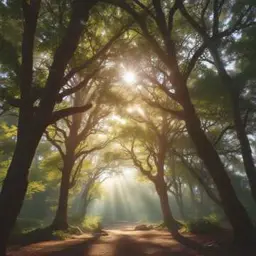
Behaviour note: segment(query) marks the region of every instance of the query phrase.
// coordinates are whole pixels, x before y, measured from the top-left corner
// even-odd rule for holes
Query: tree
[[[231,4],[216,0],[217,1],[205,1],[205,8],[201,8],[199,15],[204,18],[205,13],[212,13],[213,18],[208,20],[203,24],[198,23],[188,12],[185,7],[181,4],[181,13],[202,39],[203,44],[207,46],[212,58],[212,62],[217,70],[218,74],[223,85],[229,93],[232,110],[234,127],[239,141],[240,143],[244,166],[249,182],[254,200],[256,201],[256,170],[251,149],[249,140],[246,134],[245,123],[246,116],[248,115],[247,110],[242,110],[242,93],[248,81],[252,79],[252,75],[244,70],[234,73],[227,71],[227,64],[224,63],[232,59],[233,52],[228,54],[226,50],[224,57],[221,56],[221,52],[224,52],[229,45],[236,41],[236,35],[246,29],[256,24],[254,19],[256,11],[255,6],[248,1],[247,5],[242,4],[238,1],[237,1],[231,5]],[[232,26],[227,30],[223,30],[225,17],[231,17],[231,22]],[[209,43],[212,37],[220,38],[213,43]],[[223,38],[220,33],[226,33],[228,37]]]
[[[33,92],[34,90],[34,74],[33,69],[35,64],[33,60],[37,25],[41,6],[41,0],[28,1],[24,0],[22,3],[22,9],[24,20],[21,53],[21,62],[18,69],[12,71],[16,75],[18,82],[20,98],[15,99],[15,104],[19,109],[18,132],[16,146],[2,189],[0,197],[0,209],[1,207],[0,220],[1,229],[0,236],[0,254],[5,255],[7,241],[12,227],[13,227],[22,205],[27,189],[29,168],[33,159],[36,149],[46,127],[53,122],[68,115],[85,111],[89,109],[90,105],[82,106],[74,109],[70,108],[57,111],[53,111],[57,102],[59,93],[63,85],[63,80],[66,68],[76,49],[83,32],[86,23],[89,18],[90,11],[97,1],[85,1],[87,2],[75,1],[72,3],[70,20],[68,24],[63,37],[53,54],[53,59],[43,88],[38,99]]]
[[[177,235],[178,227],[169,204],[168,193],[168,189],[172,184],[167,184],[165,176],[166,175],[168,146],[175,140],[176,133],[180,131],[182,125],[178,124],[173,124],[172,118],[165,112],[153,108],[145,104],[140,103],[140,106],[136,105],[128,108],[128,123],[120,132],[120,137],[119,141],[124,153],[124,157],[128,159],[130,158],[134,166],[146,177],[153,183],[159,198],[164,222],[168,229],[173,235]]]
[[[188,134],[190,135],[199,156],[203,161],[216,185],[223,207],[224,211],[230,222],[234,230],[234,237],[237,242],[242,244],[252,242],[254,230],[253,225],[245,209],[237,197],[229,177],[219,156],[213,145],[206,135],[201,126],[201,122],[190,97],[188,87],[188,83],[192,82],[189,78],[194,67],[207,46],[204,44],[198,46],[198,41],[183,43],[184,34],[180,29],[180,25],[181,19],[177,19],[177,15],[183,12],[184,8],[182,1],[166,2],[162,2],[158,0],[153,0],[149,6],[137,1],[131,4],[123,1],[107,0],[106,1],[118,6],[125,10],[135,19],[141,30],[144,37],[155,54],[155,58],[161,60],[164,72],[168,73],[169,83],[168,87],[161,87],[171,100],[177,103],[180,109],[179,113],[169,108],[168,112],[177,117],[184,120]],[[210,42],[214,43],[222,38],[232,34],[234,31],[231,27],[216,35],[212,36]],[[187,28],[186,33],[191,33]],[[159,72],[159,77],[162,72]]]
[[[74,115],[70,118],[66,118],[51,126],[46,132],[46,137],[58,151],[62,159],[61,176],[60,191],[58,207],[55,218],[52,224],[53,229],[68,229],[68,190],[74,187],[82,172],[84,160],[92,153],[102,149],[108,144],[110,139],[109,136],[104,136],[102,129],[101,124],[111,111],[111,107],[106,104],[108,99],[106,99],[109,89],[105,82],[101,85],[93,78],[84,90],[83,88],[80,92],[75,93],[73,101],[73,108],[83,104],[87,101],[94,102],[95,106],[93,109],[86,114],[78,114]]]
[[[80,223],[84,220],[87,213],[88,207],[94,200],[100,197],[101,193],[101,184],[109,178],[114,175],[118,173],[119,163],[116,161],[108,161],[108,158],[106,156],[108,149],[103,150],[103,152],[96,152],[90,157],[91,165],[86,171],[82,172],[81,178],[79,182],[80,191],[78,200],[76,202],[77,208],[74,214],[75,215],[74,219]]]

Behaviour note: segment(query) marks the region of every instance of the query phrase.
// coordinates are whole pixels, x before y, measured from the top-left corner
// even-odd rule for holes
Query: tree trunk
[[[27,129],[19,128],[16,146],[12,160],[7,172],[7,175],[4,181],[0,197],[0,256],[5,255],[6,250],[8,241],[11,231],[15,224],[18,215],[21,209],[26,193],[28,185],[28,179],[29,169],[31,165],[36,149],[41,137],[42,133],[38,133],[32,130],[31,126]]]
[[[163,219],[166,226],[171,233],[174,236],[178,234],[178,227],[176,221],[173,216],[172,213],[171,209],[170,209],[168,196],[167,187],[165,182],[164,179],[158,178],[156,182],[154,182],[156,190],[160,200],[160,203],[163,216]]]
[[[239,99],[235,100],[233,100],[233,116],[235,128],[239,142],[240,142],[242,156],[246,174],[247,174],[248,180],[250,185],[251,191],[252,196],[256,204],[256,170],[252,154],[252,152],[248,138],[245,130],[245,126],[241,116],[239,104]]]
[[[194,210],[193,215],[193,217],[198,218],[199,216],[199,207],[198,202],[196,198],[196,196],[193,189],[193,184],[192,186],[189,182],[188,184],[190,192],[191,203],[190,208]]]
[[[245,209],[237,197],[234,189],[231,183],[231,181],[215,149],[211,143],[202,129],[200,121],[195,112],[194,106],[191,104],[188,93],[184,95],[187,97],[184,101],[183,107],[185,114],[185,119],[187,130],[191,138],[194,143],[197,150],[199,156],[203,161],[215,183],[219,193],[221,200],[223,203],[223,209],[231,224],[234,230],[234,236],[236,241],[243,244],[245,243],[252,242],[253,235],[254,231],[253,225]]]
[[[246,132],[244,123],[241,116],[240,109],[240,104],[239,99],[240,93],[238,89],[234,85],[234,81],[227,72],[218,51],[218,49],[212,46],[210,49],[213,58],[217,69],[220,76],[222,80],[223,85],[228,89],[231,99],[232,108],[233,112],[233,119],[237,136],[241,147],[241,150],[244,166],[249,182],[253,199],[256,203],[256,168],[253,159],[252,152],[248,138]]]
[[[68,199],[69,193],[70,177],[71,173],[74,163],[68,156],[65,162],[64,160],[64,165],[62,170],[62,174],[60,188],[59,199],[58,204],[58,208],[54,219],[52,225],[51,225],[54,230],[64,230],[68,229]]]
[[[86,199],[84,199],[81,203],[80,207],[79,205],[79,209],[78,216],[79,222],[82,222],[84,219],[87,213],[87,211],[88,203]]]
[[[186,220],[187,219],[186,216],[184,208],[184,205],[182,197],[183,196],[175,195],[176,202],[178,206],[180,213],[181,216],[183,220]]]

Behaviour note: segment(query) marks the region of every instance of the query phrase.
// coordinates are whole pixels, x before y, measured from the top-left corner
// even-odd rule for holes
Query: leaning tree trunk
[[[195,191],[194,193],[193,187],[189,182],[188,184],[190,192],[191,206],[190,204],[191,209],[194,209],[193,215],[194,213],[193,217],[198,218],[199,218],[199,204],[196,198]]]
[[[182,196],[176,195],[175,194],[175,199],[179,209],[180,215],[184,221],[185,220],[187,219],[185,212],[183,200]]]
[[[59,198],[57,211],[55,217],[51,226],[54,230],[64,230],[68,229],[68,202],[70,183],[70,177],[74,162],[68,158],[66,159],[68,160],[64,161],[64,165],[62,170],[62,174],[60,188]]]
[[[241,117],[240,109],[239,105],[239,99],[234,99],[233,102],[233,116],[235,128],[239,142],[240,142],[242,156],[245,169],[245,171],[247,175],[251,190],[251,193],[254,200],[256,203],[256,170],[252,154],[252,152],[249,141],[245,129],[245,125]]]
[[[234,230],[234,237],[237,242],[242,244],[251,243],[253,239],[254,229],[253,225],[245,209],[237,197],[234,189],[232,185],[229,177],[218,154],[213,146],[202,129],[200,121],[195,112],[194,106],[191,102],[187,93],[183,94],[184,98],[185,98],[183,106],[185,114],[185,121],[188,132],[191,138],[194,143],[197,150],[199,156],[203,161],[215,183],[219,193],[221,200],[223,204],[223,209],[231,224]]]
[[[256,169],[249,140],[246,133],[244,121],[242,119],[240,109],[240,102],[239,97],[240,93],[235,85],[234,87],[234,82],[232,78],[227,72],[219,54],[218,49],[212,46],[210,49],[213,58],[217,69],[222,81],[223,85],[228,89],[231,99],[232,108],[233,114],[233,120],[238,140],[240,144],[244,167],[249,181],[252,197],[256,203]]]
[[[41,138],[42,132],[33,131],[32,126],[28,127],[28,123],[19,128],[16,146],[12,160],[7,172],[7,175],[4,181],[0,197],[0,255],[4,256],[5,254],[8,241],[11,231],[15,224],[18,215],[21,209],[26,193],[28,185],[28,179],[29,169],[31,165],[37,146]]]
[[[78,218],[79,222],[81,222],[85,219],[86,213],[87,215],[88,202],[85,198],[81,203],[81,205],[79,207]]]
[[[163,216],[163,219],[166,226],[171,233],[174,236],[178,234],[178,226],[176,221],[173,216],[169,203],[167,187],[165,182],[163,178],[159,178],[155,181],[157,182],[154,182],[156,190],[160,200],[160,204]]]
[[[82,222],[84,219],[87,213],[87,209],[90,202],[89,197],[88,199],[90,187],[92,183],[90,182],[88,182],[85,186],[80,199],[81,201],[80,205],[79,206],[78,212],[78,216],[77,216],[80,222]]]

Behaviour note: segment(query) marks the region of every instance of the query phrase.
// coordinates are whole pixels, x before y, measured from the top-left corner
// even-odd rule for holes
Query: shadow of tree
[[[99,238],[99,236],[96,236],[80,243],[69,246],[64,248],[57,251],[52,252],[47,254],[47,256],[84,256],[88,255],[90,250],[92,246]]]
[[[154,256],[175,256],[173,255],[180,256],[186,256],[193,255],[187,252],[180,252],[174,251],[169,247],[161,246],[161,245],[149,242],[138,242],[131,238],[127,236],[122,236],[124,237],[119,238],[116,244],[113,256],[145,256],[149,255]]]

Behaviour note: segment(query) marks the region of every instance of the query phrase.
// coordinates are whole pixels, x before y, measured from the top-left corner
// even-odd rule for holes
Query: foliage
[[[184,223],[185,228],[187,232],[190,232],[196,234],[212,234],[218,232],[219,232],[222,230],[220,226],[220,223],[216,215],[214,214],[212,214],[208,216],[201,219],[191,220]]]
[[[42,182],[38,181],[31,181],[28,186],[27,193],[27,199],[31,200],[33,196],[33,194],[45,191],[45,186]]]
[[[115,176],[125,168],[135,168],[142,172],[135,177],[141,181],[154,181],[161,175],[168,189],[170,206],[177,205],[181,212],[174,216],[185,218],[197,218],[185,224],[188,231],[194,233],[210,233],[220,230],[217,216],[199,217],[228,204],[221,204],[215,182],[209,173],[195,147],[197,139],[190,139],[188,128],[196,128],[197,118],[190,125],[186,125],[186,119],[196,113],[200,119],[199,126],[212,148],[223,164],[237,194],[251,215],[255,215],[255,205],[250,196],[250,184],[245,174],[240,142],[234,129],[232,94],[237,94],[238,109],[252,152],[256,150],[255,135],[256,84],[255,69],[256,58],[255,7],[252,0],[243,5],[240,0],[228,1],[179,1],[205,32],[203,37],[177,6],[173,7],[174,1],[140,1],[105,1],[100,1],[91,9],[88,21],[79,23],[84,29],[76,48],[69,57],[63,55],[68,62],[61,66],[66,77],[49,85],[48,81],[57,71],[51,67],[57,49],[63,39],[71,18],[72,1],[54,1],[42,1],[34,39],[34,47],[31,51],[32,62],[30,76],[22,75],[24,58],[22,50],[22,35],[26,35],[23,30],[26,24],[20,1],[0,1],[0,107],[2,111],[0,118],[0,181],[2,185],[13,157],[21,118],[17,118],[24,108],[18,108],[24,95],[31,100],[31,111],[23,111],[26,115],[32,112],[30,121],[24,123],[29,128],[37,127],[45,116],[36,117],[44,105],[56,112],[71,107],[77,107],[92,103],[91,109],[43,125],[46,130],[41,140],[27,176],[29,181],[20,219],[36,220],[34,224],[19,220],[15,228],[18,233],[51,222],[58,205],[58,193],[65,163],[73,162],[68,183],[69,197],[68,209],[71,223],[77,213],[78,206],[82,206],[82,220],[87,211],[87,207],[109,192],[101,188],[104,181]],[[81,224],[84,231],[98,231],[101,227],[101,218],[87,215]],[[160,206],[151,200],[150,195],[141,196],[142,203],[152,205],[146,209],[153,215]],[[123,194],[113,189],[120,203],[119,214],[123,219],[126,201]],[[136,82],[128,84],[121,77],[130,70],[137,76]],[[63,239],[69,238],[72,230],[54,232],[54,236]],[[22,79],[31,77],[31,81],[21,90]],[[222,62],[226,76],[220,73],[217,65]],[[69,71],[79,70],[66,81]],[[126,184],[125,189],[135,192],[135,188]],[[214,46],[220,61],[211,53]],[[55,88],[55,95],[48,93],[48,88]],[[117,8],[109,4],[110,2],[122,4]],[[163,3],[158,6],[163,12],[156,10],[156,2]],[[223,83],[223,78],[228,76],[230,83]],[[212,3],[219,4],[217,13]],[[182,81],[186,81],[183,89],[179,88]],[[81,90],[71,90],[82,85]],[[203,51],[196,55],[202,45]],[[190,99],[184,103],[182,97]],[[216,33],[222,34],[215,40]],[[223,31],[229,32],[223,38]],[[13,184],[14,189],[21,187]],[[157,21],[162,14],[161,22]]]
[[[89,232],[100,231],[101,229],[101,218],[98,216],[86,216],[84,220],[81,225],[83,230]]]
[[[58,231],[55,231],[52,233],[55,238],[59,240],[65,240],[69,238],[70,238],[71,234],[69,232],[60,230],[56,230]]]

